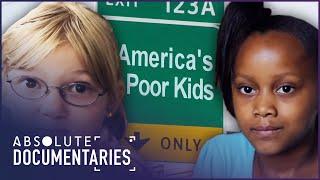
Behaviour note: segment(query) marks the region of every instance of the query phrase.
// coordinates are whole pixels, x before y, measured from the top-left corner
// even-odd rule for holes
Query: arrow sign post
[[[133,136],[129,136],[129,138],[125,137],[125,139],[134,149],[134,150],[138,151],[140,149],[150,140],[150,138],[140,139],[140,132],[134,132],[134,135]]]

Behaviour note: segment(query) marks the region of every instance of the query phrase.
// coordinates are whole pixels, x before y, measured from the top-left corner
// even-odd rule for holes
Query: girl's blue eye
[[[252,88],[248,86],[243,86],[239,88],[240,92],[243,94],[248,95],[252,95],[256,93],[256,92],[257,91]]]
[[[85,93],[90,89],[88,85],[80,83],[75,83],[69,86],[69,91],[73,93],[76,93],[81,94]]]
[[[87,87],[85,85],[81,84],[76,84],[74,87],[76,92],[79,93],[84,93],[86,91]]]
[[[38,84],[36,80],[31,78],[28,78],[24,80],[25,86],[28,88],[35,88]]]
[[[282,85],[279,89],[278,88],[276,92],[280,94],[287,94],[291,93],[296,89],[294,87],[287,85],[283,86]]]

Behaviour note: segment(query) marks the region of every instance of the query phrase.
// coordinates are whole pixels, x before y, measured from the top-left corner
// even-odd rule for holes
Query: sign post
[[[223,100],[220,92],[215,86],[215,52],[218,28],[223,14],[224,2],[146,2],[126,1],[113,2],[98,2],[98,12],[109,20],[114,29],[118,42],[123,73],[126,89],[125,106],[129,124],[127,136],[136,136],[136,140],[133,146],[146,160],[185,163],[194,163],[201,148],[207,139],[223,132]]]

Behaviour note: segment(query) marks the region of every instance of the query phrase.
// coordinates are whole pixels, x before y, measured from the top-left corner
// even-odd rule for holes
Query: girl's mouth
[[[253,128],[250,128],[250,132],[251,132],[256,136],[261,139],[269,139],[274,137],[278,135],[284,128],[279,126],[278,127],[270,126],[257,126]]]

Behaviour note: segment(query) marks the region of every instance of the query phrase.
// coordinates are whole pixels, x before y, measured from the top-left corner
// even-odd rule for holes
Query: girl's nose
[[[258,118],[264,117],[262,118],[269,117],[273,117],[277,116],[277,110],[274,98],[272,94],[267,93],[263,93],[259,95],[258,94],[258,98],[257,96],[254,103],[253,115],[256,117],[260,117]]]
[[[50,89],[49,92],[47,96],[43,97],[42,101],[41,99],[40,113],[45,116],[51,119],[55,119],[57,120],[66,118],[67,114],[66,108],[66,104],[60,95],[58,90],[56,89]]]

